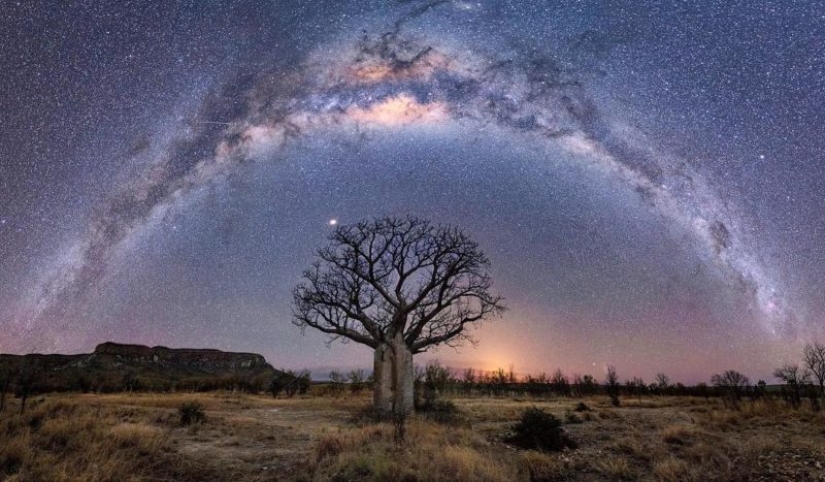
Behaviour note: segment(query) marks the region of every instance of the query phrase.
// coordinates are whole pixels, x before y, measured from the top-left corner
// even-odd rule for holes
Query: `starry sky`
[[[768,380],[774,367],[798,360],[802,344],[825,337],[825,42],[825,4],[821,1],[530,1],[304,0],[193,2],[0,1],[0,352],[86,352],[103,340],[259,352],[276,366],[317,370],[371,365],[370,349],[353,344],[325,346],[326,337],[291,325],[291,291],[333,227],[375,216],[412,214],[463,227],[490,257],[495,287],[510,308],[502,319],[486,322],[474,333],[479,345],[424,354],[456,368],[512,367],[520,373],[556,370],[602,377],[608,363],[624,378],[665,373],[675,380],[693,384],[727,368]]]

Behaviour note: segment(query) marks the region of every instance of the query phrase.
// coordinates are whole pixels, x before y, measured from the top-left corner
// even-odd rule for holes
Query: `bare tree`
[[[618,375],[614,366],[609,364],[607,367],[607,373],[605,381],[605,387],[607,392],[610,397],[612,406],[619,406],[620,404],[619,396],[620,384]]]
[[[801,395],[802,389],[806,384],[810,383],[810,372],[796,364],[786,364],[781,367],[776,369],[773,374],[777,378],[783,381],[791,391],[790,395],[791,405],[798,408],[801,404]]]
[[[749,379],[744,375],[734,370],[728,370],[721,374],[714,374],[711,379],[712,384],[724,392],[726,404],[728,399],[735,408],[743,392],[749,385]]]
[[[491,293],[492,281],[488,272],[489,262],[478,246],[458,228],[439,226],[415,217],[398,218],[386,217],[339,227],[330,236],[328,246],[317,251],[318,260],[303,275],[304,280],[293,291],[295,324],[301,328],[312,327],[332,336],[329,342],[340,339],[353,341],[374,348],[374,406],[378,412],[406,413],[413,409],[413,355],[441,344],[456,346],[471,339],[466,328],[504,310],[501,297]]]
[[[21,414],[25,412],[27,401],[40,377],[40,366],[37,359],[32,355],[25,355],[22,360],[18,368],[17,379],[17,386],[21,400]]]
[[[816,343],[805,345],[803,352],[803,358],[805,366],[810,372],[817,382],[819,386],[820,393],[820,397],[825,398],[825,344]]]
[[[339,394],[344,390],[344,385],[347,381],[346,375],[344,375],[341,371],[337,370],[331,370],[328,375],[331,383],[331,391],[335,394]]]
[[[666,374],[662,373],[657,373],[655,377],[655,383],[658,389],[662,393],[666,392],[670,385],[670,379]]]
[[[364,369],[354,369],[349,372],[348,377],[351,384],[350,389],[352,393],[357,393],[361,391],[364,387],[365,382],[367,378],[366,373]]]
[[[629,381],[627,383],[628,387],[637,394],[640,404],[642,399],[642,395],[647,391],[647,386],[642,378],[638,377],[634,377]]]
[[[570,387],[568,378],[564,374],[561,369],[562,368],[558,368],[552,375],[549,382],[552,388],[558,395],[565,396],[570,396]]]

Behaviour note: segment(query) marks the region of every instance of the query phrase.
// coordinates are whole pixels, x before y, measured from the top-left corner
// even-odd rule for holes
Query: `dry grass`
[[[90,481],[121,480],[146,480],[153,477],[166,447],[166,438],[160,429],[143,424],[119,422],[117,415],[110,413],[102,414],[97,407],[61,400],[48,400],[41,403],[34,403],[26,414],[5,414],[0,430],[0,475],[6,480],[44,480],[55,481],[86,480]]]
[[[518,469],[517,465],[494,456],[494,449],[491,443],[470,429],[438,425],[425,420],[412,420],[408,425],[404,442],[395,441],[393,428],[385,424],[374,424],[360,427],[340,429],[333,433],[325,432],[318,437],[314,454],[315,468],[314,480],[372,480],[387,481],[404,480],[489,481],[514,480]]]
[[[396,443],[392,425],[371,423],[358,416],[370,402],[368,394],[274,400],[270,397],[216,393],[210,394],[55,395],[33,400],[27,413],[20,416],[16,399],[0,417],[0,480],[18,481],[267,480],[418,480],[448,481],[657,480],[665,481],[740,480],[822,480],[825,451],[825,413],[788,407],[780,401],[742,401],[738,410],[727,409],[717,400],[669,397],[644,397],[641,402],[628,399],[618,408],[610,407],[606,397],[583,400],[594,411],[577,413],[578,423],[565,425],[571,437],[580,444],[577,450],[551,454],[517,450],[503,443],[510,428],[526,408],[536,406],[564,420],[580,400],[574,399],[533,400],[502,398],[453,398],[463,415],[461,426],[447,426],[412,417],[403,443]],[[180,427],[177,408],[192,401],[204,405],[208,422],[198,426]]]

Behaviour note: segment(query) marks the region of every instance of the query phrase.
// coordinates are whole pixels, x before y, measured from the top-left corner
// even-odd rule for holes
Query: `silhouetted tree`
[[[562,396],[570,396],[570,390],[569,381],[560,368],[557,369],[553,374],[550,379],[550,385],[555,393]]]
[[[620,384],[618,376],[615,367],[612,365],[607,365],[607,374],[605,380],[605,388],[613,406],[619,406],[620,404],[619,396]]]
[[[473,368],[468,368],[463,371],[462,378],[462,387],[465,394],[469,395],[475,387],[478,378],[476,372]]]
[[[344,389],[344,385],[347,381],[345,375],[341,371],[337,370],[331,370],[328,375],[331,383],[330,386],[334,394],[339,394]]]
[[[500,395],[505,393],[508,383],[508,377],[507,373],[504,369],[499,367],[491,373],[487,375],[489,375],[489,382],[492,386],[492,390],[495,395]]]
[[[25,412],[27,400],[31,394],[40,375],[40,367],[36,359],[26,354],[21,362],[18,369],[18,373],[16,378],[18,393],[21,399],[21,414]]]
[[[670,386],[670,379],[666,374],[662,373],[657,373],[655,377],[655,383],[658,393],[663,394],[667,393]]]
[[[140,390],[140,382],[134,370],[128,370],[123,374],[122,383],[123,390],[129,392]]]
[[[488,272],[489,262],[478,246],[458,228],[435,225],[424,219],[387,217],[338,227],[329,237],[330,244],[317,252],[318,260],[303,275],[304,281],[294,289],[294,323],[301,328],[312,327],[330,335],[332,340],[343,338],[374,348],[374,407],[380,413],[406,413],[413,408],[414,383],[413,356],[440,344],[454,346],[469,339],[467,327],[504,310],[501,297],[491,293],[492,281]]]
[[[747,377],[740,373],[734,370],[728,370],[721,374],[716,374],[712,376],[711,381],[713,385],[720,389],[723,393],[726,405],[729,400],[735,408],[743,392],[749,385],[749,381]]]
[[[297,392],[299,395],[303,395],[307,394],[311,384],[311,373],[307,370],[303,370],[297,377],[296,384],[297,388]]]
[[[595,378],[591,374],[586,374],[582,376],[575,375],[574,380],[574,384],[580,396],[584,396],[591,395],[597,392],[599,385]]]
[[[630,391],[634,393],[638,396],[639,401],[641,404],[641,399],[643,394],[647,391],[647,386],[641,377],[634,377],[626,383]]]
[[[706,382],[701,382],[696,385],[695,390],[697,396],[701,396],[705,398],[706,400],[709,399],[711,392],[710,394],[710,389]]]
[[[517,377],[514,370],[514,365],[510,364],[508,368],[507,375],[506,383],[510,385],[515,385],[518,381]]]
[[[805,367],[809,370],[812,376],[818,383],[820,394],[820,398],[825,397],[825,344],[817,343],[807,344],[803,350],[803,359]]]
[[[296,394],[304,394],[308,391],[311,380],[309,371],[304,371],[299,374],[292,370],[282,370],[269,382],[268,391],[276,398],[282,391],[287,397],[292,397]]]
[[[810,373],[805,369],[796,364],[786,364],[774,371],[773,375],[785,383],[789,391],[790,404],[794,407],[799,407],[801,404],[803,386],[810,382]]]
[[[349,372],[348,376],[350,384],[350,389],[352,393],[359,393],[363,389],[366,379],[367,379],[365,370],[361,369],[354,369]]]
[[[420,388],[419,406],[425,410],[432,408],[440,396],[446,389],[453,377],[449,368],[443,367],[438,360],[434,360],[427,363],[427,364],[417,377],[417,381]]]

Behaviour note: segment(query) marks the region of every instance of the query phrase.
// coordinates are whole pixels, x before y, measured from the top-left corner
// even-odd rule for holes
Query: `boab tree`
[[[312,327],[332,336],[330,341],[340,339],[361,343],[374,349],[374,406],[378,412],[402,414],[412,411],[414,381],[413,356],[440,344],[456,346],[470,339],[467,328],[492,315],[500,315],[504,308],[501,297],[492,293],[488,259],[474,242],[456,227],[442,226],[414,217],[387,217],[337,227],[329,238],[330,243],[318,251],[316,261],[303,275],[303,280],[294,290],[293,322],[301,328]]]

